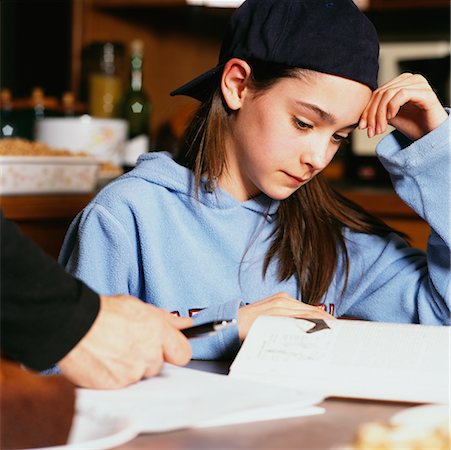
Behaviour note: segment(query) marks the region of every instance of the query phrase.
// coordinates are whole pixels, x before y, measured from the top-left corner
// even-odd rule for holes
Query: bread
[[[54,375],[44,376],[26,370],[19,364],[2,358],[0,365],[0,437],[0,449],[10,449],[44,447],[66,444],[72,423],[75,409],[75,386],[61,375]]]
[[[359,428],[356,441],[353,448],[355,450],[427,450],[449,450],[451,442],[449,418],[444,417],[442,421],[437,422],[435,426],[422,427],[413,425],[376,422],[365,423]]]
[[[89,156],[83,152],[72,152],[66,149],[60,149],[49,147],[46,143],[31,141],[21,138],[4,138],[0,140],[0,156],[43,156],[47,157],[52,156]]]

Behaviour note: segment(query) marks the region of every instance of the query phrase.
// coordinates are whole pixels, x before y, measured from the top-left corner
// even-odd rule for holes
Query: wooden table
[[[416,406],[411,404],[357,400],[333,399],[328,399],[319,405],[325,408],[326,412],[321,415],[258,422],[245,424],[199,429],[189,429],[157,434],[148,434],[140,435],[133,440],[117,448],[123,450],[141,449],[150,450],[190,449],[194,450],[237,449],[275,450],[288,449],[306,449],[310,450],[321,449],[341,450],[350,449],[359,426],[363,423],[378,420],[384,421],[389,419],[392,415],[408,407]],[[223,362],[209,361],[193,361],[187,366],[196,369],[219,373],[227,373],[228,364]]]

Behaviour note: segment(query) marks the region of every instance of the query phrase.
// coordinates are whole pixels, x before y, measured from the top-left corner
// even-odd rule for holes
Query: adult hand
[[[245,306],[239,309],[238,314],[238,327],[240,340],[243,341],[247,335],[251,326],[257,317],[262,315],[304,318],[335,319],[334,317],[317,306],[309,305],[304,303],[299,300],[295,299],[286,293],[280,292],[260,301]]]
[[[122,387],[159,373],[164,362],[180,365],[184,365],[191,359],[191,347],[188,341],[179,330],[192,325],[192,319],[177,317],[163,310],[142,302],[134,297],[119,295],[117,296],[101,296],[100,312],[91,328],[83,338],[58,364],[63,374],[75,384],[82,387],[108,389]]]
[[[448,115],[428,82],[421,74],[403,73],[374,91],[370,100],[361,117],[359,128],[367,128],[368,137],[383,133],[386,129],[388,123],[412,140],[417,140],[437,127],[447,119]]]

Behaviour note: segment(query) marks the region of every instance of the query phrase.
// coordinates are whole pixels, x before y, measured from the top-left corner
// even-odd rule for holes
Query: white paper
[[[395,324],[341,320],[326,321],[331,328],[312,333],[305,332],[313,326],[310,322],[300,319],[276,317],[260,317],[254,323],[240,351],[231,367],[230,375],[235,378],[260,380],[267,383],[305,389],[306,387],[325,396],[334,396],[417,402],[448,402],[449,398],[450,327]]]
[[[132,420],[139,432],[143,433],[160,432],[183,428],[226,425],[226,424],[321,413],[321,408],[309,409],[314,405],[322,401],[323,397],[315,393],[308,393],[281,387],[273,386],[258,382],[233,379],[227,376],[178,367],[166,364],[160,375],[119,390],[99,390],[77,389],[77,409],[79,413],[107,419],[113,416]]]

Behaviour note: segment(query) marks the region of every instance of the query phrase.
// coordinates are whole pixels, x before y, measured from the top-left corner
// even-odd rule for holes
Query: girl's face
[[[227,172],[219,179],[219,185],[240,201],[244,201],[262,192],[274,199],[282,201],[324,169],[332,159],[342,142],[346,141],[351,131],[357,126],[360,117],[371,96],[370,88],[357,82],[330,75],[316,73],[302,78],[283,78],[270,88],[257,94],[247,87],[241,92],[240,105],[235,112],[226,144]]]

